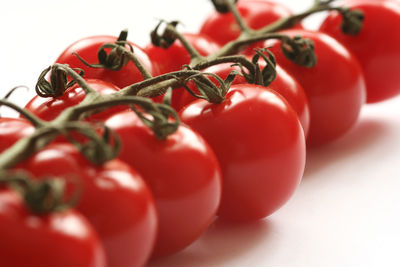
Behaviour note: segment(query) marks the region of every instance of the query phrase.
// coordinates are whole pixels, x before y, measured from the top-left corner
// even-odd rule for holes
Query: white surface
[[[150,267],[181,266],[218,266],[325,267],[381,266],[390,267],[400,267],[399,247],[400,233],[400,110],[400,96],[390,101],[364,108],[358,124],[345,136],[333,144],[308,153],[307,168],[302,183],[293,198],[283,208],[266,220],[244,225],[229,224],[218,221],[195,243],[184,251],[171,257],[149,263]],[[72,42],[83,37],[99,34],[117,35],[121,29],[128,28],[130,32],[129,39],[142,45],[148,42],[148,33],[157,23],[156,18],[178,19],[185,23],[184,31],[195,32],[206,15],[213,9],[207,0],[187,0],[107,1],[49,0],[21,1],[15,0],[2,7],[0,13],[1,36],[0,49],[1,53],[0,72],[0,97],[13,86],[24,84],[32,88],[30,94],[22,90],[11,98],[23,105],[32,94],[36,79],[42,70],[52,63],[61,51]],[[305,9],[313,0],[284,0],[294,10]],[[307,23],[312,26],[318,19],[314,18]]]

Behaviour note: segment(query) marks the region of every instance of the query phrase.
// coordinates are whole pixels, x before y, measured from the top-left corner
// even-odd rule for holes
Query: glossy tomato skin
[[[280,19],[292,15],[290,9],[280,3],[270,1],[256,0],[249,0],[247,1],[239,1],[236,6],[237,6],[239,12],[249,27],[253,29],[259,29],[272,23]],[[207,18],[201,28],[200,33],[209,36],[219,44],[223,45],[237,38],[241,32],[239,27],[233,15],[230,13],[223,14],[215,12]]]
[[[149,56],[157,69],[156,74],[159,75],[164,74],[169,72],[181,70],[182,66],[190,63],[191,59],[190,55],[179,40],[176,40],[168,49],[164,49],[153,45],[154,44],[150,44],[144,49]],[[203,56],[207,56],[219,50],[220,46],[207,36],[201,34],[197,34],[185,33],[184,36],[191,45]],[[175,109],[180,100],[182,94],[184,90],[183,88],[178,88],[173,91],[171,104]],[[160,102],[163,97],[157,97],[154,101]]]
[[[266,217],[283,205],[292,196],[300,181],[303,173],[305,161],[305,140],[302,128],[295,112],[283,97],[273,91],[257,85],[240,84],[232,86],[226,97],[225,101],[219,104],[208,103],[204,100],[196,100],[181,110],[180,115],[182,121],[200,133],[210,145],[216,154],[222,170],[223,185],[222,198],[218,214],[221,218],[237,221],[252,221]]]
[[[364,12],[365,18],[363,23],[363,27],[360,33],[354,36],[346,35],[341,32],[340,25],[342,20],[340,16],[334,13],[330,14],[320,26],[320,30],[330,35],[339,41],[351,51],[360,63],[365,76],[367,89],[367,102],[372,103],[382,101],[400,94],[400,49],[398,44],[400,43],[400,12],[400,4],[395,1],[388,1],[350,1],[345,5],[353,9],[358,9]]]
[[[103,248],[95,231],[89,223],[82,215],[75,211],[71,210],[45,215],[35,215],[30,212],[21,198],[17,193],[9,190],[0,191],[0,250],[1,266],[8,267],[55,267],[107,267]]]
[[[50,97],[45,98],[38,96],[33,97],[27,104],[24,108],[43,120],[50,121],[54,119],[67,108],[78,105],[85,98],[85,93],[79,85],[75,83],[75,85],[65,91],[65,93],[61,96],[56,98]],[[118,87],[110,83],[101,80],[95,79],[85,79],[89,86],[99,93],[103,95],[111,94],[120,91]],[[113,114],[118,112],[124,109],[124,107],[115,107],[117,108],[112,108],[97,114],[90,116],[88,120],[95,121],[102,121]]]
[[[283,96],[287,100],[298,116],[306,137],[308,133],[310,122],[310,114],[308,101],[304,91],[300,84],[288,73],[278,65],[276,67],[277,75],[275,79],[268,87],[270,89],[275,91]],[[238,66],[233,68],[231,63],[225,63],[210,67],[204,70],[204,72],[217,74],[216,75],[225,80],[234,69],[239,70]],[[180,105],[179,106],[179,110],[196,99],[186,91],[182,96]],[[242,76],[237,75],[232,84],[248,84],[245,78]],[[216,80],[211,77],[210,78],[217,86],[221,86]],[[197,90],[192,82],[191,87],[192,90]],[[260,63],[260,67],[263,68],[266,64]]]
[[[274,54],[278,63],[294,77],[303,87],[308,99],[310,107],[310,128],[307,143],[310,147],[322,145],[328,143],[341,136],[351,128],[357,120],[362,106],[365,102],[365,80],[360,66],[358,62],[355,58],[347,49],[334,39],[327,35],[322,33],[302,30],[291,30],[282,32],[291,36],[299,35],[310,39],[314,42],[317,59],[316,65],[312,68],[308,68],[297,65],[286,58],[281,51],[280,46],[280,42],[267,42],[266,45],[273,45],[270,49]]]
[[[123,147],[119,157],[140,172],[153,193],[156,203],[159,221],[158,234],[153,257],[166,256],[181,250],[190,244],[200,236],[212,221],[216,213],[220,201],[221,187],[221,177],[219,165],[213,152],[200,135],[185,126],[179,126],[178,130],[164,140],[157,140],[151,130],[143,124],[134,112],[122,112],[108,119],[105,123],[118,134],[122,141]]]
[[[156,234],[157,222],[155,207],[152,195],[138,173],[124,163],[118,160],[112,160],[100,166],[96,166],[88,162],[75,147],[69,144],[52,144],[33,156],[20,167],[29,171],[36,177],[56,176],[65,178],[69,183],[69,191],[82,189],[81,198],[76,208],[87,218],[99,235],[105,249],[108,266],[120,267],[131,266],[143,266],[149,257],[154,244]]]
[[[135,65],[131,62],[124,66],[121,70],[117,71],[100,68],[92,68],[85,65],[73,54],[75,52],[87,62],[91,64],[95,64],[99,63],[98,56],[98,51],[101,46],[106,43],[114,43],[117,39],[117,37],[111,36],[93,36],[91,37],[84,38],[75,42],[65,49],[56,60],[56,63],[67,64],[72,68],[81,68],[84,72],[84,77],[87,78],[99,79],[113,84],[121,88],[143,80],[142,76]],[[148,71],[152,74],[154,73],[154,68],[149,58],[142,48],[133,43],[130,42],[133,48],[135,55]]]
[[[20,139],[30,135],[34,132],[34,128],[32,124],[28,121],[24,119],[20,118],[14,118],[0,117],[0,153],[7,149]]]

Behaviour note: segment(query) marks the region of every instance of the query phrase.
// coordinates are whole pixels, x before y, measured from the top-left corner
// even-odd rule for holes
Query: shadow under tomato
[[[147,267],[174,267],[179,266],[192,267],[219,266],[223,263],[225,267],[229,262],[233,262],[260,244],[265,242],[271,232],[273,225],[271,221],[267,220],[263,220],[247,223],[234,223],[216,219],[214,222],[199,240],[183,251],[175,255],[165,258],[154,260],[149,263]]]
[[[380,146],[380,141],[384,141],[386,136],[390,133],[392,126],[390,122],[382,120],[378,118],[362,118],[347,134],[330,144],[316,148],[308,149],[307,152],[307,161],[303,180],[307,180],[311,177],[318,177],[317,173],[330,164],[348,160],[355,154],[364,153],[369,153],[374,150],[376,146]]]

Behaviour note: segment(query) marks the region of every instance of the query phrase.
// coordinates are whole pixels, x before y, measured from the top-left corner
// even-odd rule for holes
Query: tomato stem
[[[235,4],[237,2],[233,0],[224,0],[225,5],[226,5],[229,10],[233,15],[237,23],[241,30],[243,36],[252,36],[254,33],[254,31],[249,27],[248,26],[239,12]]]
[[[308,67],[312,67],[316,59],[313,53],[313,44],[305,39],[296,37],[292,38],[275,32],[294,26],[309,15],[322,11],[333,10],[340,12],[344,18],[345,28],[350,34],[354,34],[361,28],[363,16],[358,12],[350,11],[344,8],[330,6],[334,0],[322,1],[316,1],[313,7],[302,13],[279,20],[259,30],[253,30],[248,27],[241,17],[232,0],[222,0],[233,14],[242,30],[242,34],[235,40],[230,42],[215,53],[203,58],[196,49],[176,29],[177,22],[172,22],[166,25],[166,34],[162,36],[157,35],[156,31],[160,25],[152,32],[152,37],[162,45],[169,45],[178,38],[190,55],[192,60],[186,69],[154,77],[149,72],[136,57],[130,44],[126,41],[127,31],[122,31],[116,43],[103,45],[98,54],[100,62],[97,67],[107,66],[113,70],[117,71],[126,65],[128,61],[132,61],[141,73],[145,80],[126,87],[121,90],[110,95],[101,95],[88,85],[81,74],[65,65],[56,63],[41,73],[36,89],[37,93],[42,96],[52,96],[56,97],[62,95],[69,86],[76,83],[83,89],[86,95],[83,101],[77,105],[66,109],[56,118],[50,122],[44,122],[18,107],[4,100],[0,103],[8,106],[18,111],[36,126],[35,132],[31,136],[21,139],[0,155],[0,169],[11,168],[48,144],[60,134],[68,135],[68,130],[80,131],[95,144],[100,144],[107,147],[103,150],[96,148],[88,154],[105,153],[95,160],[101,163],[115,155],[118,147],[116,137],[113,144],[109,138],[96,136],[96,131],[88,125],[80,126],[73,121],[80,120],[89,115],[117,105],[130,105],[145,124],[152,128],[156,137],[163,140],[177,129],[179,122],[179,118],[175,111],[167,105],[161,104],[155,104],[142,96],[151,97],[161,95],[169,88],[176,88],[185,85],[189,80],[193,80],[203,92],[206,98],[210,101],[218,103],[224,100],[224,96],[233,80],[235,73],[231,73],[225,81],[214,76],[221,84],[220,89],[216,87],[206,75],[199,71],[210,66],[228,62],[239,63],[247,69],[254,77],[254,81],[264,83],[273,79],[274,61],[270,54],[265,58],[269,67],[268,71],[261,73],[258,65],[241,56],[231,56],[255,42],[270,39],[279,39],[282,43],[282,48],[285,55],[298,64]],[[51,82],[46,81],[45,76],[51,70]],[[107,54],[104,48],[111,48],[111,52]],[[78,144],[83,149],[88,149],[84,145]],[[68,82],[67,76],[71,77],[72,81]],[[76,139],[71,141],[77,145]]]

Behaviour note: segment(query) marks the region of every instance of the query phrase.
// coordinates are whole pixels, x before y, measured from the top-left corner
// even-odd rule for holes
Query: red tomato
[[[359,61],[365,76],[367,91],[367,102],[372,103],[382,101],[400,94],[400,50],[399,46],[400,40],[400,4],[395,1],[350,1],[345,5],[353,9],[358,9],[362,10],[365,16],[362,31],[356,36],[346,35],[341,32],[340,25],[342,20],[340,15],[333,13],[328,16],[321,26],[320,30],[330,35],[339,41],[351,51]]]
[[[87,62],[93,64],[99,62],[98,57],[98,51],[101,46],[106,43],[113,43],[118,39],[113,36],[92,36],[76,41],[63,51],[56,61],[58,63],[67,64],[72,68],[81,68],[84,72],[84,77],[87,78],[99,79],[116,85],[121,88],[143,80],[142,76],[135,65],[131,62],[124,66],[121,70],[117,71],[100,68],[93,68],[85,66],[73,53],[75,52]],[[154,70],[151,62],[146,53],[138,46],[136,44],[130,43],[134,49],[134,53],[139,60],[150,73],[153,74]]]
[[[91,226],[82,215],[72,210],[44,215],[36,215],[31,213],[27,208],[20,196],[16,193],[8,190],[0,191],[0,250],[1,266],[8,267],[72,267],[106,267],[106,263],[103,248],[100,243],[96,233]]]
[[[263,218],[271,214],[285,203],[295,191],[301,179],[305,163],[305,143],[304,134],[296,113],[280,95],[273,91],[262,86],[241,84],[232,86],[226,97],[225,101],[220,104],[214,104],[200,99],[193,102],[180,111],[182,121],[200,133],[210,145],[216,154],[222,170],[223,187],[221,203],[218,215],[225,219],[241,221],[249,221]]]
[[[36,154],[19,167],[30,171],[35,177],[54,176],[62,177],[71,181],[69,190],[74,190],[74,186],[83,188],[81,198],[76,208],[87,218],[99,235],[105,249],[108,266],[118,267],[133,266],[143,266],[149,257],[154,244],[156,229],[156,213],[153,199],[150,192],[138,173],[124,163],[118,160],[112,160],[100,166],[96,166],[88,162],[75,147],[69,144],[52,144]]]
[[[289,8],[280,3],[269,1],[249,0],[247,1],[239,1],[236,5],[240,14],[241,14],[244,20],[251,29],[259,29],[272,23],[280,19],[293,15]],[[218,44],[223,45],[237,38],[241,32],[240,28],[235,19],[232,13],[227,13],[223,14],[215,12],[208,17],[202,26],[200,32],[214,39]]]
[[[54,119],[64,110],[69,107],[75,106],[84,100],[85,94],[78,84],[75,85],[65,91],[65,92],[62,96],[55,98],[50,97],[46,98],[38,96],[33,97],[27,104],[24,108],[43,120],[50,121]],[[114,85],[104,81],[96,79],[87,79],[86,82],[96,91],[103,95],[112,94],[120,89]],[[118,112],[124,109],[124,107],[116,107],[94,115],[90,117],[91,122],[97,120],[102,121],[113,114]]]
[[[152,61],[155,66],[158,67],[157,75],[159,75],[174,71],[177,71],[181,69],[183,65],[190,63],[191,59],[190,55],[179,40],[176,40],[168,49],[164,49],[153,45],[154,44],[149,44],[145,49]],[[207,56],[211,54],[216,52],[221,47],[217,44],[207,36],[199,34],[191,34],[187,33],[183,35],[191,45],[203,56]],[[183,92],[183,88],[180,88],[173,91],[171,106],[175,107],[179,103],[181,96]],[[161,98],[157,98],[156,101],[160,102]]]
[[[135,113],[126,111],[115,115],[107,120],[106,124],[120,136],[123,146],[119,158],[138,170],[152,190],[156,203],[159,221],[158,234],[153,257],[165,256],[181,250],[190,244],[202,234],[214,218],[220,201],[221,187],[220,169],[215,155],[199,134],[184,126],[180,126],[176,132],[168,136],[166,140],[158,140],[150,129],[141,122]]]
[[[313,41],[315,46],[315,52],[317,56],[317,65],[311,68],[308,68],[297,65],[285,57],[280,48],[280,41],[266,42],[266,46],[273,45],[270,49],[276,57],[277,62],[295,78],[303,87],[308,99],[310,106],[310,128],[307,141],[308,145],[313,146],[324,144],[329,142],[341,136],[353,126],[357,120],[361,108],[365,101],[365,83],[363,74],[359,63],[349,51],[334,39],[323,33],[300,30],[292,30],[283,32],[291,36],[300,35]]]
[[[289,103],[296,112],[304,130],[305,136],[307,136],[310,122],[310,118],[308,101],[304,91],[300,84],[289,74],[278,65],[276,66],[277,74],[276,79],[267,87],[277,92],[283,96]],[[232,63],[225,63],[210,67],[204,70],[204,72],[217,74],[221,79],[226,79],[231,72],[239,67],[231,67]],[[196,99],[186,91],[182,96],[179,110],[183,107]],[[237,75],[232,84],[247,84],[246,79],[242,76]],[[210,78],[217,86],[221,86],[214,78],[210,77]],[[194,84],[190,84],[190,89],[197,91]],[[260,63],[262,69],[263,68],[262,63]]]
[[[11,146],[20,139],[27,136],[31,135],[34,131],[33,125],[28,121],[23,119],[15,118],[10,118],[2,117],[0,120],[0,153],[7,149],[7,148]]]

